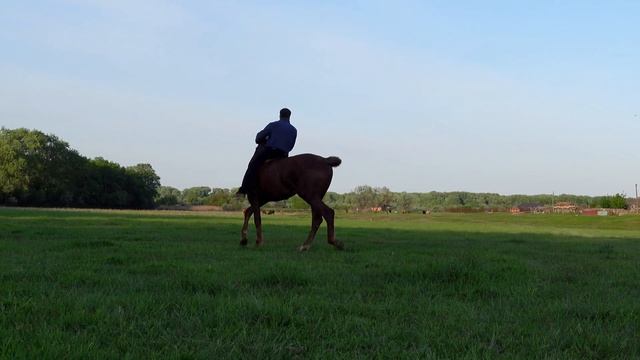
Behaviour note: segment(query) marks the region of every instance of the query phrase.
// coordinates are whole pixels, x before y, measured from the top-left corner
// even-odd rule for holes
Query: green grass
[[[336,251],[327,244],[323,226],[310,252],[295,252],[309,231],[309,215],[263,216],[266,246],[239,248],[241,214],[183,214],[150,212],[67,211],[0,209],[0,359],[177,358],[183,359],[298,358],[625,358],[640,358],[640,217],[514,216],[505,214],[367,215],[337,215],[337,236],[345,243],[346,251]]]

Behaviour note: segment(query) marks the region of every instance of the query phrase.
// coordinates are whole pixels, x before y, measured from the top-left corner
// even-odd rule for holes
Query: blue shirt
[[[281,120],[283,119],[269,123],[262,131],[260,131],[256,136],[256,143],[262,143],[266,140],[266,146],[276,149],[278,149],[288,154],[294,147],[297,135],[297,129],[287,120]]]

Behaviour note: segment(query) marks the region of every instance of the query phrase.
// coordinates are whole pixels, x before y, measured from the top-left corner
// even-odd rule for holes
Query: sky
[[[86,157],[102,157],[125,166],[150,162],[165,185],[182,189],[190,186],[237,187],[253,151],[255,133],[277,118],[280,107],[289,107],[299,136],[292,154],[307,153],[340,157],[344,162],[335,171],[331,191],[348,192],[358,185],[387,186],[393,191],[466,191],[511,194],[564,193],[598,195],[621,192],[635,196],[634,184],[640,182],[640,1],[401,1],[288,1],[37,0],[0,3],[0,126],[11,128],[25,127],[55,134]]]

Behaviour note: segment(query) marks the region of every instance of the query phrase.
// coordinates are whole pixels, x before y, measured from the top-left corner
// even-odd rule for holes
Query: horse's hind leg
[[[299,247],[299,251],[305,251],[309,249],[322,222],[323,217],[322,214],[322,209],[316,206],[312,206],[312,220],[311,229],[305,242]]]
[[[252,209],[254,217],[254,222],[256,229],[256,245],[259,246],[263,244],[263,237],[261,220],[260,207],[259,205],[252,205]]]
[[[249,220],[253,213],[253,209],[252,207],[248,207],[243,211],[244,217],[244,221],[241,233],[242,236],[240,244],[242,246],[246,246],[248,242],[247,234],[249,222]]]
[[[331,208],[322,202],[321,201],[322,207],[322,215],[327,223],[327,229],[328,243],[332,245],[339,250],[345,249],[343,243],[337,240],[335,234],[335,228],[334,223],[335,211]]]

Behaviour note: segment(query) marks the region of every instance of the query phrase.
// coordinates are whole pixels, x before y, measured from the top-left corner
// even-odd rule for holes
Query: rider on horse
[[[277,158],[287,158],[288,154],[294,147],[297,135],[297,130],[290,122],[291,111],[286,108],[280,109],[280,119],[270,123],[261,131],[256,135],[255,141],[258,145],[251,160],[250,161],[246,172],[242,181],[242,184],[237,193],[241,195],[256,191],[257,186],[257,175],[260,168],[267,160]]]

